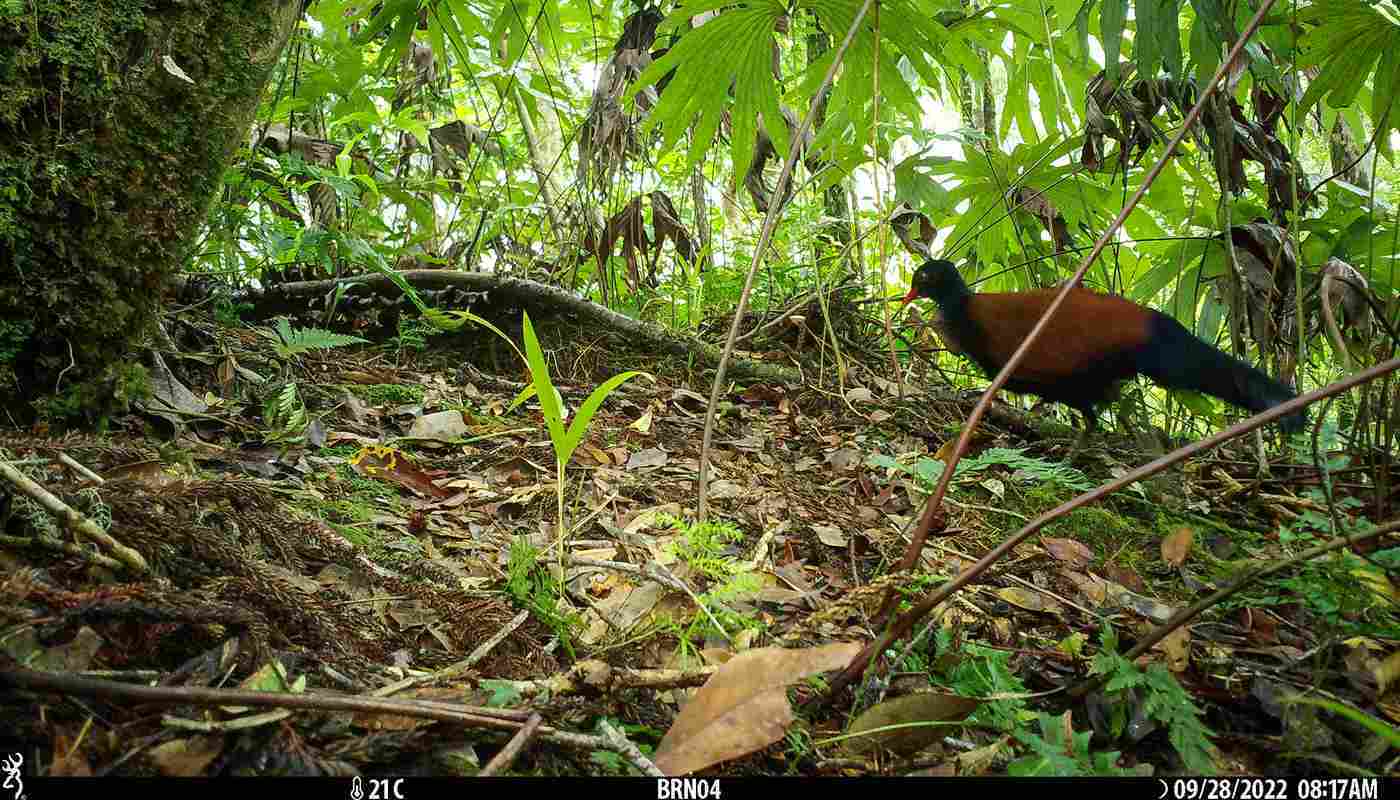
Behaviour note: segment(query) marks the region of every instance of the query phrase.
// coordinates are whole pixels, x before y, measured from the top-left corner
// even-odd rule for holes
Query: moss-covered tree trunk
[[[23,0],[0,3],[0,404],[16,421],[39,411],[56,416],[104,417],[144,390],[145,372],[133,359],[134,348],[154,320],[165,280],[186,258],[185,244],[202,220],[233,150],[248,131],[261,91],[301,11],[302,0]]]

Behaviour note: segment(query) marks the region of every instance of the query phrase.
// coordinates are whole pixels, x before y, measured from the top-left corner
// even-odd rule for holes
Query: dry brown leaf
[[[1054,558],[1075,569],[1084,569],[1093,559],[1093,552],[1088,546],[1075,540],[1062,538],[1044,537],[1040,540],[1042,547]]]
[[[953,437],[944,442],[935,454],[934,459],[943,461],[946,464],[951,458],[959,437]]]
[[[866,403],[873,402],[874,398],[873,394],[868,388],[862,387],[854,387],[846,392],[845,399],[850,403]]]
[[[1030,611],[1056,613],[1062,610],[1061,605],[1047,596],[1021,587],[1005,587],[998,590],[996,594],[1004,601],[1019,608]]]
[[[419,468],[403,453],[391,447],[376,446],[363,448],[350,460],[351,466],[357,474],[394,483],[420,494],[444,499],[455,494],[452,490],[437,486],[424,471]]]
[[[626,469],[630,471],[638,469],[664,466],[669,460],[668,454],[658,448],[647,448],[630,455],[626,464]]]
[[[87,758],[72,739],[65,735],[57,735],[54,740],[53,747],[54,756],[48,770],[48,775],[52,777],[91,777],[93,773]]]
[[[1382,694],[1400,678],[1400,650],[1377,662],[1372,670],[1377,682],[1378,694]]]
[[[932,767],[921,769],[908,773],[907,777],[927,777],[931,778],[946,777],[955,777],[957,773],[956,761],[947,761]]]
[[[1123,589],[1096,575],[1066,570],[1065,575],[1089,602],[1096,606],[1104,604],[1110,597],[1122,593]]]
[[[721,666],[683,709],[657,749],[655,763],[667,775],[682,775],[753,752],[781,739],[794,717],[786,696],[786,687],[811,675],[843,667],[862,650],[861,643],[837,643],[816,648],[797,650],[765,648],[743,652]]]
[[[1161,547],[1161,554],[1164,561],[1174,568],[1180,567],[1185,561],[1193,545],[1195,532],[1190,526],[1179,526],[1162,540]]]
[[[178,482],[179,478],[171,473],[166,471],[164,463],[158,459],[153,459],[124,465],[116,467],[104,473],[107,480],[113,481],[124,480],[134,480],[150,488],[160,488]]]
[[[1148,591],[1146,584],[1138,574],[1130,568],[1121,565],[1109,563],[1102,566],[1100,570],[1105,578],[1133,591],[1141,593]]]
[[[820,525],[814,525],[813,529],[822,543],[831,547],[845,547],[848,543],[848,538],[842,530],[834,526]]]
[[[1124,590],[1122,596],[1118,598],[1123,605],[1144,617],[1158,624],[1164,623],[1171,618],[1175,612],[1174,608],[1155,599]]]
[[[716,480],[711,486],[709,495],[711,499],[726,499],[738,497],[741,493],[741,488],[737,483],[727,480]]]
[[[78,672],[90,669],[96,655],[107,643],[94,629],[83,625],[70,641],[43,650],[30,666],[36,669],[42,669],[59,672]]]
[[[384,731],[401,732],[423,727],[432,723],[424,718],[377,712],[356,712],[351,719],[351,726],[370,731]],[[420,687],[400,696],[408,699],[446,702],[461,701],[462,693],[460,688],[430,687]]]
[[[212,736],[196,735],[189,738],[165,742],[151,749],[148,754],[150,758],[162,775],[173,777],[197,777],[203,775],[204,771],[223,750],[225,739],[221,736]]]
[[[445,442],[453,442],[467,434],[469,430],[460,410],[449,410],[422,415],[415,419],[407,434],[410,438],[435,440]]]
[[[842,447],[828,454],[825,460],[837,471],[845,471],[852,468],[860,463],[862,458],[861,451],[853,447]]]
[[[1189,630],[1185,627],[1179,627],[1165,637],[1152,648],[1165,653],[1167,666],[1173,673],[1184,673],[1190,664],[1190,656],[1191,638]]]
[[[868,734],[845,740],[844,744],[847,750],[858,754],[869,753],[879,746],[899,754],[913,753],[941,740],[950,731],[947,725],[914,725],[893,730],[868,733],[879,728],[923,722],[956,722],[965,719],[980,705],[980,700],[936,692],[920,692],[879,703],[865,711],[851,724],[849,732],[853,734]]]
[[[1246,630],[1250,643],[1257,646],[1268,646],[1278,643],[1278,621],[1269,613],[1261,609],[1245,608],[1240,610],[1240,623]]]
[[[1009,736],[990,744],[958,755],[956,761],[958,768],[958,774],[963,776],[980,775],[993,767],[1004,751],[1009,750]]]

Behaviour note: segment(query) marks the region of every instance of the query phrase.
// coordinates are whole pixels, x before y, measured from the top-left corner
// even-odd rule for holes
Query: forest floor
[[[1152,457],[1125,436],[1102,434],[1069,466],[1070,428],[1048,438],[983,425],[951,486],[947,530],[929,541],[913,573],[890,575],[971,403],[929,375],[897,387],[884,365],[852,362],[842,389],[736,384],[720,401],[709,487],[710,521],[696,522],[697,468],[711,374],[630,351],[607,337],[560,322],[540,328],[556,386],[571,411],[608,375],[645,369],[603,403],[564,475],[565,536],[560,544],[553,449],[536,400],[511,407],[530,375],[512,352],[480,329],[447,337],[403,336],[376,346],[301,349],[274,334],[190,314],[172,321],[164,411],[152,400],[101,436],[11,432],[0,442],[27,475],[146,559],[146,576],[82,547],[17,490],[9,496],[3,563],[4,653],[22,664],[90,680],[1,695],[0,749],[40,755],[53,774],[398,774],[635,775],[654,762],[703,775],[1326,773],[1395,774],[1400,707],[1394,691],[1400,630],[1389,562],[1340,550],[1258,582],[1179,629],[1132,665],[1114,654],[1254,563],[1293,555],[1335,535],[1315,465],[1289,450],[1263,471],[1248,437],[1057,520],[931,614],[912,647],[901,641],[852,694],[819,705],[827,675],[875,637],[870,621],[887,589],[902,593],[908,607],[1044,511]],[[239,688],[305,696],[298,712],[189,692],[190,687]],[[1337,477],[1338,507],[1348,531],[1367,524],[1368,485]],[[1097,672],[1112,678],[1106,689],[1073,701],[1062,691]],[[122,684],[185,691],[161,699],[121,695]],[[100,484],[54,461],[60,453],[102,477]],[[870,728],[899,723],[930,723],[881,735]],[[358,698],[359,706],[317,705],[323,697]]]

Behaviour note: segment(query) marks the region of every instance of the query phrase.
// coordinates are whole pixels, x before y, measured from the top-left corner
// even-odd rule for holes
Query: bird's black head
[[[941,306],[952,300],[965,297],[970,293],[968,286],[952,262],[940,259],[930,259],[918,268],[912,277],[910,289],[904,300],[904,306],[918,298],[932,299]]]

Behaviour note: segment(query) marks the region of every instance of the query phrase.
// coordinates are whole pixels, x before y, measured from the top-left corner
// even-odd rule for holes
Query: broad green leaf
[[[1037,103],[1043,125],[1048,136],[1055,136],[1059,127],[1060,96],[1057,88],[1055,71],[1049,59],[1039,58],[1029,70],[1030,79],[1037,96]]]
[[[583,438],[593,417],[607,397],[623,383],[634,377],[646,374],[638,371],[629,371],[614,376],[596,388],[579,407],[563,441],[560,460],[565,463],[569,461],[574,451]]]
[[[510,345],[523,362],[529,362],[526,356],[520,349],[510,337],[489,321],[468,311],[450,310],[439,313],[483,326]]]
[[[1126,23],[1128,0],[1102,0],[1100,19],[1101,38],[1105,56],[1105,66],[1107,79],[1113,84],[1119,80],[1120,70],[1120,60],[1124,28]]]
[[[560,457],[565,436],[560,404],[549,374],[542,349],[537,339],[527,311],[523,317],[523,334],[526,356],[535,390],[559,463],[565,463]]]
[[[507,408],[507,412],[512,411],[521,404],[527,401],[537,393],[533,383],[529,383],[522,389],[512,401]]]
[[[1156,77],[1159,66],[1165,64],[1168,73],[1175,78],[1181,71],[1181,55],[1179,25],[1179,0],[1139,0],[1134,6],[1137,26],[1134,41],[1134,53],[1141,77],[1149,78]]]

